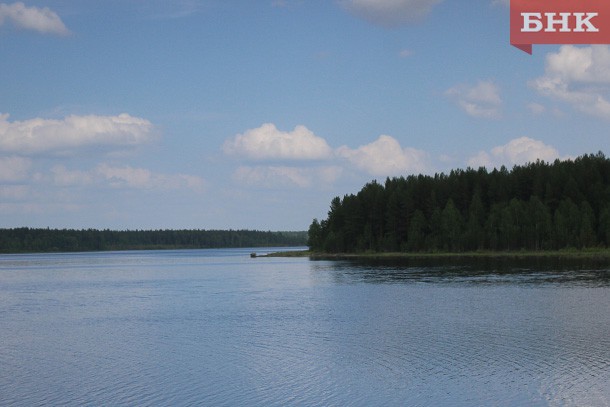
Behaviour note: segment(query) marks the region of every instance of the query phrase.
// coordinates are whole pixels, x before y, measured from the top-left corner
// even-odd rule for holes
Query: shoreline
[[[584,260],[607,261],[610,265],[610,249],[586,249],[584,250],[564,250],[542,251],[512,251],[496,252],[492,251],[470,252],[444,252],[424,253],[402,252],[375,252],[353,253],[329,253],[313,252],[308,250],[298,251],[275,252],[262,255],[258,255],[255,257],[282,257],[286,258],[299,257],[308,257],[313,260],[343,260],[352,259],[357,260],[361,259],[366,260],[407,260],[411,259],[416,260],[422,259],[433,260],[445,260],[456,259],[465,260],[488,259],[509,260],[513,259],[517,260],[526,259]]]

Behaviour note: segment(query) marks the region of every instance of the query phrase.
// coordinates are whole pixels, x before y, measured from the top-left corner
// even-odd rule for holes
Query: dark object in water
[[[257,256],[258,255],[254,252],[253,251],[250,255],[251,258],[256,258]]]

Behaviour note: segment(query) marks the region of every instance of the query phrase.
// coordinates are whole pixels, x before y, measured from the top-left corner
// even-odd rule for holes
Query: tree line
[[[125,231],[88,229],[84,230],[64,229],[25,228],[0,229],[0,252],[5,253],[36,252],[58,252],[161,249],[235,248],[254,247],[289,246],[302,246],[306,244],[307,238],[307,232],[280,232],[245,230],[129,230]]]
[[[557,160],[551,163],[541,161],[513,167],[510,171],[505,167],[489,171],[483,167],[452,170],[449,174],[419,175],[387,179],[384,184],[373,181],[366,184],[358,193],[333,198],[326,220],[314,219],[309,228],[308,244],[311,250],[332,253],[373,252],[435,252],[439,251],[456,252],[485,250],[498,251],[526,250],[531,251],[577,248],[610,247],[610,160],[601,153],[584,155],[573,160]]]

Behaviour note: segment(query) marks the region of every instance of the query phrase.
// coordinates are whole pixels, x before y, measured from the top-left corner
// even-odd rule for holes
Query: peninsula
[[[322,220],[314,219],[309,228],[308,245],[313,254],[351,254],[408,253],[417,255],[441,253],[529,253],[590,251],[604,253],[610,246],[610,159],[600,152],[570,160],[557,160],[552,163],[540,161],[508,169],[504,167],[490,171],[483,167],[452,170],[449,174],[421,175],[386,179],[384,184],[374,181],[367,184],[357,193],[333,198],[327,218]]]

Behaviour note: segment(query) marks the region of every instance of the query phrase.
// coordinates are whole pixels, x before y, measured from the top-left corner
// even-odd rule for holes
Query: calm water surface
[[[471,265],[389,264],[271,258],[250,259],[248,250],[164,251],[0,256],[0,406],[78,405],[335,406],[407,405],[412,406],[610,406],[610,268],[602,265]]]

